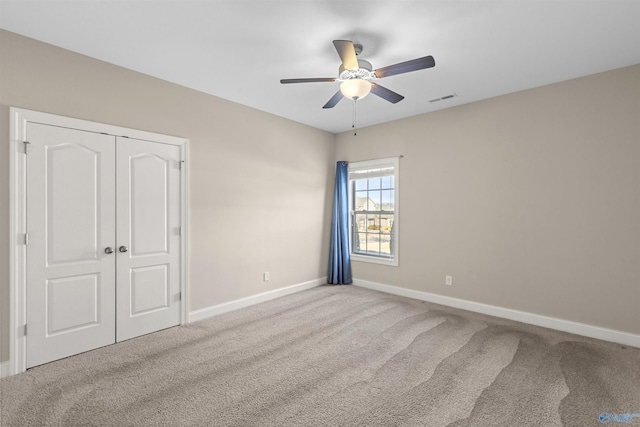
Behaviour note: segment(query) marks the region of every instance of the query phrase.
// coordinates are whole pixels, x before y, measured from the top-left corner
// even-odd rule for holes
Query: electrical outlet
[[[263,280],[264,282],[268,282],[270,278],[269,272],[268,271],[263,273]]]
[[[452,286],[453,282],[452,276],[447,275],[446,277],[445,275],[445,284],[448,286]]]

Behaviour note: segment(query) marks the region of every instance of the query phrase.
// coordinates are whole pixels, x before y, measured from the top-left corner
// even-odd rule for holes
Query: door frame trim
[[[181,299],[180,304],[180,325],[188,323],[189,302],[188,269],[188,256],[189,216],[188,208],[189,152],[189,143],[188,139],[62,116],[14,107],[10,107],[10,231],[9,312],[9,376],[26,371],[26,337],[25,333],[26,315],[26,248],[24,237],[26,231],[26,167],[25,142],[27,123],[37,123],[111,135],[179,146],[181,150],[182,169],[181,180],[181,224],[183,228],[180,258],[181,267],[180,278]]]

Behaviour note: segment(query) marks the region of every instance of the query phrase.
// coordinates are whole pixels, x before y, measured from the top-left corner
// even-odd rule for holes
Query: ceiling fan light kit
[[[360,100],[367,96],[371,90],[371,83],[368,81],[361,78],[352,78],[342,82],[340,85],[340,91],[344,97],[355,100]]]

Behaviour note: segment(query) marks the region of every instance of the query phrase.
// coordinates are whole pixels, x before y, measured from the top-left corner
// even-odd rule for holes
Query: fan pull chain
[[[357,98],[354,98],[353,109],[353,116],[352,127],[354,131],[354,136],[358,135],[357,134],[357,110],[356,108]]]

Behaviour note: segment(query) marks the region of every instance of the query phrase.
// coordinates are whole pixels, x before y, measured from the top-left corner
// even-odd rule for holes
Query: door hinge
[[[25,324],[24,327],[24,336],[27,336],[27,324]]]
[[[25,233],[24,236],[24,244],[27,245],[29,244],[29,238],[28,233]]]
[[[24,149],[24,153],[27,154],[29,153],[29,146],[31,143],[27,141],[23,141]]]
[[[181,301],[182,299],[182,294],[181,290],[178,294],[178,300]]]
[[[184,160],[180,160],[179,163],[179,169],[181,170],[183,169],[183,165],[185,162]]]

